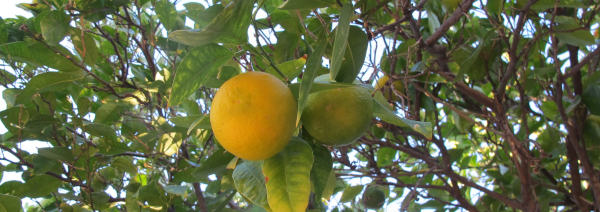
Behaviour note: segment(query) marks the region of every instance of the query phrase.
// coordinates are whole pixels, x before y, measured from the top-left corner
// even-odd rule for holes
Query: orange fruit
[[[372,98],[368,90],[359,86],[349,86],[318,91],[309,95],[302,115],[303,126],[312,137],[320,143],[334,146],[350,144],[355,141],[364,134],[371,124],[373,107],[372,102]]]
[[[294,133],[297,110],[297,103],[288,87],[281,80],[270,74],[262,72],[247,72],[238,75],[225,82],[216,93],[211,106],[210,119],[212,130],[218,142],[228,151],[240,158],[248,160],[262,160],[270,157],[281,151],[287,144]]]

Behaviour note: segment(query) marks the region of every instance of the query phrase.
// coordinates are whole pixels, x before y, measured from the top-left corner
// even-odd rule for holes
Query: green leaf
[[[56,160],[68,162],[74,160],[74,157],[72,152],[73,151],[66,147],[50,147],[46,148],[39,148],[38,150],[38,154],[46,158]]]
[[[589,7],[589,5],[580,0],[563,0],[559,1],[549,0],[537,0],[531,7],[531,9],[535,10],[537,12],[541,12],[550,9],[554,9],[555,7],[562,8],[560,7],[575,8],[585,8]]]
[[[313,163],[313,154],[310,146],[304,141],[299,138],[294,137],[286,147],[280,153],[264,161],[263,168],[263,173],[268,179],[266,183],[267,193],[267,198],[270,208],[275,211],[303,212],[307,209],[310,193],[310,174]]]
[[[280,9],[288,10],[292,10],[303,9],[309,10],[326,7],[333,5],[335,2],[331,0],[288,0],[279,6]]]
[[[202,162],[200,166],[195,168],[192,173],[191,176],[194,178],[192,182],[198,182],[202,179],[204,179],[211,174],[215,174],[219,175],[225,171],[227,165],[234,157],[233,155],[223,150],[218,150],[212,154],[209,158]]]
[[[321,63],[323,54],[324,54],[327,42],[326,39],[322,39],[319,43],[316,48],[308,58],[305,73],[304,71],[303,77],[301,83],[299,87],[298,96],[298,110],[296,124],[297,125],[299,124],[303,109],[306,103],[306,100],[313,84],[313,80],[316,76],[318,69],[322,66]]]
[[[368,41],[366,33],[362,31],[360,27],[352,25],[349,29],[349,33],[347,43],[347,45],[342,64],[337,76],[335,79],[337,82],[352,83],[356,78],[364,64],[364,62],[368,46]]]
[[[582,95],[582,100],[583,102],[591,113],[596,115],[600,115],[600,101],[597,100],[600,99],[600,84],[595,83],[587,86]]]
[[[122,104],[117,103],[113,102],[107,102],[109,103],[102,104],[95,112],[94,122],[97,123],[111,124],[117,122],[122,116],[123,111],[127,108]]]
[[[298,59],[287,61],[276,65],[277,67],[287,79],[291,80],[297,77],[302,71],[306,62],[306,59],[302,58],[298,58]],[[270,73],[278,78],[282,80],[284,80],[284,78],[272,67],[270,67],[265,70],[265,72]]]
[[[313,188],[317,200],[323,197],[323,192],[327,186],[328,181],[330,173],[332,172],[333,162],[330,151],[326,148],[320,145],[315,145],[313,148],[314,161],[313,166],[311,170],[311,179],[314,189]]]
[[[114,157],[112,160],[111,166],[122,172],[126,172],[133,176],[136,174],[137,174],[138,169],[137,168],[133,163],[133,160],[129,157],[122,156],[120,157]]]
[[[159,151],[164,154],[169,156],[177,153],[181,144],[182,141],[181,136],[176,133],[172,132],[173,133],[166,133],[162,135],[159,141]]]
[[[178,27],[177,23],[178,21],[183,22],[178,15],[174,5],[168,1],[166,0],[159,0],[154,4],[154,8],[157,15],[160,21],[164,26],[167,30],[171,31],[177,29]]]
[[[373,115],[377,117],[386,122],[402,127],[407,127],[421,134],[427,138],[427,139],[431,139],[433,135],[433,125],[429,122],[424,122],[406,119],[398,117],[393,111],[389,109],[386,102],[381,100],[385,100],[385,97],[381,98],[374,98],[375,103],[374,104],[374,111]],[[380,93],[382,92],[378,92],[374,95],[384,95]]]
[[[269,210],[269,206],[267,200],[267,192],[265,183],[265,178],[261,172],[262,168],[260,162],[249,161],[245,161],[244,163],[238,165],[234,170],[232,176],[234,183],[235,187],[239,193],[254,204]]]
[[[5,85],[10,84],[16,81],[16,76],[9,72],[3,69],[0,69],[0,84]]]
[[[250,22],[251,14],[254,3],[254,1],[240,0],[234,0],[228,3],[223,10],[204,28],[200,31],[178,30],[169,34],[169,38],[175,41],[186,45],[195,46],[199,46],[214,42],[234,44],[242,44],[247,42],[247,32]]]
[[[90,135],[104,138],[115,141],[117,138],[116,134],[114,129],[107,125],[100,123],[89,123],[91,124],[87,124],[82,127],[84,131],[90,134]]]
[[[340,202],[349,202],[355,199],[356,196],[363,190],[363,186],[362,185],[358,185],[356,186],[350,186],[345,189],[341,197]]]
[[[578,30],[571,32],[567,32],[557,33],[557,36],[559,40],[575,46],[580,46],[584,47],[589,45],[593,45],[595,44],[595,40],[590,31],[586,30]]]
[[[488,0],[486,5],[487,9],[487,10],[493,14],[497,15],[501,13],[503,8],[502,8],[504,1],[502,0]]]
[[[312,84],[311,89],[308,93],[312,93],[324,90],[331,89],[348,87],[357,86],[353,84],[344,83],[326,82],[324,82],[315,80]],[[288,86],[290,89],[295,98],[299,99],[299,89],[301,85],[300,83],[293,83]]]
[[[397,150],[387,147],[382,147],[378,149],[376,153],[376,161],[378,166],[380,167],[389,166],[393,164],[393,161],[397,153]]]
[[[332,168],[327,178],[327,180],[324,188],[323,189],[321,196],[322,199],[326,199],[329,200],[331,196],[332,195],[333,195],[335,187],[336,187],[336,177],[335,172]]]
[[[166,200],[164,196],[164,190],[160,188],[160,187],[157,182],[153,181],[146,185],[141,187],[138,191],[138,193],[139,201],[143,201],[141,202],[147,201],[149,205],[155,206],[159,206],[163,205]]]
[[[102,191],[95,191],[91,193],[91,202],[93,202],[94,206],[95,209],[102,210],[107,209],[109,205],[108,205],[110,198],[110,196],[106,193]]]
[[[180,196],[187,197],[188,193],[188,186],[174,185],[166,185],[162,188],[168,193],[173,194]]]
[[[192,49],[184,58],[177,68],[174,79],[170,98],[169,99],[169,105],[174,106],[180,104],[183,100],[191,95],[207,81],[211,75],[218,71],[223,64],[233,57],[233,54],[227,49],[221,46],[215,44],[211,44]]]
[[[17,95],[17,103],[26,103],[31,101],[32,96],[36,93],[42,92],[55,89],[65,89],[65,86],[74,82],[80,80],[84,78],[83,72],[46,72],[35,76],[27,83],[26,87],[21,94]]]
[[[584,47],[588,45],[592,45],[595,44],[595,40],[590,31],[589,30],[581,29],[582,25],[578,23],[578,20],[572,17],[564,16],[558,16],[555,21],[559,24],[555,27],[560,31],[555,34],[559,40],[575,46],[579,46]]]
[[[23,211],[22,206],[21,199],[17,197],[10,195],[4,194],[0,194],[0,206],[8,212],[18,212]]]
[[[20,41],[0,45],[0,55],[1,55],[9,59],[16,60],[29,63],[36,65],[43,66],[47,66],[55,69],[60,71],[69,72],[80,70],[80,68],[72,62],[66,58],[56,53],[52,50],[48,48],[41,43],[37,42],[32,42]],[[66,49],[60,49],[61,52],[66,55],[72,57]]]
[[[47,41],[48,44],[52,45],[56,45],[63,40],[67,33],[69,29],[70,16],[65,13],[64,11],[60,10],[53,10],[40,14],[38,18],[40,18],[40,27],[43,38]]]
[[[46,196],[52,192],[57,192],[57,190],[62,183],[62,181],[48,175],[36,175],[26,181],[24,185],[24,192],[26,196],[34,198]]]
[[[330,79],[335,80],[341,67],[342,62],[346,49],[347,45],[347,41],[350,25],[350,20],[353,14],[353,7],[351,3],[346,3],[343,7],[340,16],[338,24],[335,30],[335,37],[332,56],[330,63],[331,63],[330,68],[331,68],[330,73]]]
[[[557,105],[554,101],[548,100],[549,101],[544,101],[540,107],[540,108],[543,112],[543,115],[550,119],[555,121],[560,120],[559,116],[560,116]],[[584,104],[585,102],[586,101],[584,97]]]
[[[80,57],[89,65],[96,65],[102,58],[100,51],[93,37],[93,34],[85,32],[82,35],[81,30],[74,30],[71,34],[71,39],[74,46]]]
[[[440,26],[439,18],[437,16],[433,11],[427,10],[427,14],[428,18],[427,19],[428,21],[428,25],[430,33],[433,34]]]

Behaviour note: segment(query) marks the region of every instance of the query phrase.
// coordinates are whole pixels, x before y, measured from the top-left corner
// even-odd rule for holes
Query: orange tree
[[[484,211],[578,211],[600,210],[600,85],[598,33],[600,3],[596,0],[489,0],[485,1],[379,0],[225,0],[186,2],[162,0],[39,0],[19,5],[33,16],[0,19],[0,77],[6,109],[0,112],[0,119],[7,130],[0,138],[0,169],[5,178],[0,187],[0,209],[43,211],[230,211],[234,210],[257,211],[346,211],[382,208],[417,211],[421,209]],[[212,100],[218,87],[231,77],[251,70],[271,73],[289,86],[298,104],[297,127],[288,145],[273,157],[258,161],[240,160],[223,149],[213,135],[209,118]],[[301,115],[308,96],[316,91],[350,86],[354,82],[370,90],[374,118],[366,133],[349,146],[321,146],[302,128]],[[325,80],[312,81],[316,76],[326,74]],[[38,202],[22,207],[21,202]],[[43,149],[33,144],[45,143]],[[233,133],[245,130],[230,129]]]

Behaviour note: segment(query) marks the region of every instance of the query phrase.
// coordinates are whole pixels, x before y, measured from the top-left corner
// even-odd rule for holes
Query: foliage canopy
[[[0,211],[20,211],[22,198],[32,198],[39,203],[24,209],[34,211],[264,211],[338,211],[366,209],[360,202],[368,185],[384,189],[385,206],[412,211],[428,208],[439,210],[498,211],[600,210],[600,49],[598,45],[599,0],[460,0],[353,0],[219,0],[181,3],[167,0],[37,0],[20,6],[34,16],[0,19],[0,77],[6,108],[0,115],[7,132],[0,136],[0,175],[11,172],[21,173],[22,179],[0,184]],[[369,131],[354,144],[342,147],[325,147],[316,143],[301,127],[283,151],[264,161],[239,160],[218,145],[210,128],[210,105],[216,89],[229,78],[249,70],[269,72],[287,83],[297,99],[300,114],[310,92],[344,86],[356,81],[368,87],[382,77],[387,80],[370,90],[374,101],[374,119]],[[23,148],[32,140],[44,141],[49,146],[30,153]],[[312,81],[323,73],[336,82]]]

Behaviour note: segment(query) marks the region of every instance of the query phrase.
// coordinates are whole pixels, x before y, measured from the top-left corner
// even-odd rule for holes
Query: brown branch
[[[571,68],[569,69],[565,75],[565,78],[567,78],[571,77],[581,70],[581,68],[590,62],[592,58],[596,57],[600,55],[600,45],[597,45],[595,50],[589,53],[576,64],[571,64]]]
[[[506,91],[506,86],[510,78],[515,74],[517,70],[517,66],[520,61],[517,52],[519,46],[520,36],[513,36],[513,40],[508,53],[510,59],[508,65],[504,74],[500,79],[500,81],[496,88],[497,89],[496,94],[496,98],[499,98],[500,100],[504,99],[504,95]],[[523,28],[526,22],[529,9],[537,0],[529,0],[525,6],[519,14],[519,18],[517,22],[517,25],[514,31],[514,35],[520,35]]]
[[[450,17],[445,20],[444,23],[423,43],[427,46],[429,46],[435,43],[439,39],[448,31],[450,27],[456,23],[464,14],[464,13],[468,12],[472,5],[475,0],[464,0],[460,5],[453,13]]]

